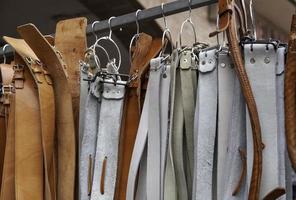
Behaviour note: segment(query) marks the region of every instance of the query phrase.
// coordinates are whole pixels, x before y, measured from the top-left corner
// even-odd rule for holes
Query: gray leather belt
[[[93,177],[95,153],[96,153],[97,136],[98,130],[98,125],[100,110],[100,106],[102,87],[98,77],[95,82],[91,83],[89,92],[86,99],[85,105],[85,110],[82,115],[80,114],[81,117],[83,117],[85,126],[82,135],[81,148],[80,152],[79,163],[80,168],[79,170],[80,200],[86,200],[90,199],[90,196],[93,182],[92,181]],[[87,91],[87,88],[84,89]]]
[[[235,73],[231,61],[231,59],[227,52],[221,51],[223,52],[219,52],[218,57],[218,101],[219,110],[218,113],[217,141],[217,197],[222,197],[224,194],[225,190],[224,190],[226,175],[228,171],[227,164],[228,163],[226,159],[227,155],[227,142],[231,139],[229,134],[230,130],[230,124],[232,116],[232,111],[234,88]]]
[[[125,86],[120,84],[125,84],[125,81],[117,81],[117,84],[104,83],[103,88],[101,107],[97,139],[97,143],[95,159],[93,185],[91,195],[91,200],[109,200],[114,198],[116,177],[118,160],[118,152],[120,133],[120,128],[125,90]],[[105,81],[113,83],[113,79],[109,79]]]
[[[177,49],[173,51],[171,58],[172,61],[171,66],[171,71],[170,75],[171,79],[171,83],[170,104],[170,117],[169,122],[170,120],[169,126],[168,145],[168,149],[166,167],[165,173],[164,192],[164,199],[167,200],[177,200],[177,190],[175,172],[173,162],[173,138],[172,134],[174,129],[173,128],[174,111],[175,93],[176,70],[179,65],[179,56],[178,51]]]
[[[262,133],[262,140],[264,144],[263,155],[263,168],[261,186],[260,198],[262,198],[277,187],[281,186],[279,180],[279,154],[278,131],[278,126],[276,98],[276,68],[277,56],[272,44],[253,44],[244,46],[245,64],[247,73],[252,87],[258,110]],[[253,163],[253,149],[252,132],[248,112],[247,115],[247,164],[248,168],[247,169],[248,185],[250,185],[250,181]]]
[[[160,189],[161,181],[160,183],[161,175],[161,145],[160,112],[160,92],[161,70],[161,58],[151,59],[150,66],[150,72],[149,79],[150,83],[149,94],[150,92],[149,101],[148,124],[148,137],[147,172],[147,200],[160,200],[161,192],[160,194]]]
[[[194,132],[196,145],[195,146],[195,163],[193,197],[193,199],[199,200],[208,199],[213,199],[212,195],[213,191],[213,183],[214,153],[215,147],[216,129],[217,107],[217,85],[218,81],[217,74],[217,70],[216,49],[199,53],[199,57],[200,61],[199,66],[199,76],[197,94],[197,100],[195,114],[195,123]]]
[[[228,139],[226,146],[227,150],[225,157],[225,162],[226,162],[224,170],[224,185],[220,185],[223,190],[222,196],[218,196],[218,199],[228,200],[235,199],[239,200],[242,199],[247,199],[246,178],[244,174],[242,181],[242,185],[238,185],[241,177],[240,178],[244,166],[242,160],[239,150],[246,151],[246,124],[245,119],[246,115],[245,104],[244,98],[242,93],[240,83],[237,77],[235,75],[233,90],[232,94],[231,119],[229,124],[229,128]],[[233,194],[237,186],[239,190],[235,196]],[[219,113],[221,108],[219,104]],[[220,92],[226,92],[225,90]],[[218,147],[220,144],[218,142]],[[218,66],[221,67],[221,65]]]
[[[137,199],[141,200],[145,199],[152,200],[159,200],[163,199],[164,191],[164,182],[166,165],[165,164],[167,156],[168,133],[169,103],[170,79],[170,65],[162,64],[162,56],[151,60],[150,66],[151,68],[147,90],[139,127],[133,153],[128,180],[126,200],[132,200]],[[136,186],[136,181],[138,172],[139,170],[139,176],[138,183]],[[133,197],[135,193],[137,197]]]
[[[136,139],[135,141],[134,148],[131,161],[128,177],[127,189],[126,196],[126,200],[134,200],[136,191],[137,176],[142,158],[142,156],[144,160],[148,157],[143,154],[146,146],[148,130],[148,120],[149,104],[149,100],[150,80],[148,83],[147,90],[144,103],[140,121]],[[140,183],[143,179],[144,178],[146,173],[142,174],[140,174],[147,171],[143,169],[139,171],[139,175],[143,178],[139,180],[139,185],[144,185]],[[139,197],[135,199],[141,199],[141,197]]]
[[[291,178],[292,171],[291,164],[288,158],[287,151],[286,152],[285,130],[285,123],[284,118],[285,120],[284,109],[284,82],[285,60],[285,54],[286,48],[282,47],[280,47],[277,51],[277,57],[276,78],[277,103],[278,124],[278,128],[279,152],[280,177],[280,181],[281,187],[286,188],[286,194],[281,197],[280,200],[292,199],[293,198],[292,189],[292,176]]]

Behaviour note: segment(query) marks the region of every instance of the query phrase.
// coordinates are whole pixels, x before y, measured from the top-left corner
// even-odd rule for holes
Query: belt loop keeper
[[[24,87],[24,79],[25,81],[24,72],[24,65],[15,65],[13,66],[14,72],[14,76],[13,81],[14,79],[14,85],[16,89],[23,89]]]

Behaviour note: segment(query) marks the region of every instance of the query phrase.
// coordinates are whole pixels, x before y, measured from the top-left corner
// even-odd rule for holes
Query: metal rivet
[[[188,62],[187,59],[183,59],[185,60],[183,61],[187,63]]]
[[[256,62],[254,58],[251,58],[250,61],[251,64],[254,64]]]
[[[270,58],[269,57],[265,57],[264,61],[266,64],[270,63]]]
[[[202,65],[205,65],[206,63],[206,61],[202,61]]]
[[[225,63],[221,63],[220,65],[223,69],[224,67],[225,69],[226,65]]]
[[[209,61],[209,64],[212,64],[213,62],[213,60],[211,58]]]

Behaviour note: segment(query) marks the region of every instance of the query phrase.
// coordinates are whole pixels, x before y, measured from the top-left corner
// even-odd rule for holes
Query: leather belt
[[[40,62],[36,56],[24,41],[6,37],[6,41],[11,44],[11,45],[19,54],[30,71],[32,76],[33,77],[38,89],[38,94],[40,109],[41,135],[42,139],[43,151],[45,174],[45,198],[50,200],[55,198],[56,195],[55,168],[53,160],[54,156],[54,149],[55,127],[55,110],[54,93],[52,85],[52,81],[50,76],[45,67]]]
[[[285,60],[285,56],[286,48],[284,47],[280,47],[277,51],[277,60],[278,64],[276,70],[277,103],[278,125],[278,134],[279,148],[279,152],[280,178],[280,183],[281,187],[286,188],[286,194],[281,197],[283,199],[292,199],[292,179],[291,175],[292,171],[290,160],[289,161],[286,148],[285,131],[285,122],[284,99],[284,82]]]
[[[277,54],[272,45],[268,44],[251,44],[244,46],[245,62],[246,69],[256,101],[256,106],[257,104],[262,130],[262,139],[264,144],[263,159],[263,163],[262,168],[263,168],[260,198],[264,197],[276,188],[280,188],[279,177],[279,157],[278,130],[276,96],[276,63]],[[249,155],[247,159],[248,170],[247,171],[248,183],[250,183],[251,175],[250,173],[253,165],[252,162],[253,149],[252,136],[252,131],[250,123],[249,115],[247,115],[247,155]],[[273,177],[269,175],[273,173]]]
[[[0,129],[1,133],[1,169],[0,190],[1,188],[0,199],[3,200],[15,200],[15,191],[14,166],[14,137],[15,131],[14,133],[15,122],[14,124],[15,118],[15,103],[14,99],[15,99],[13,91],[14,87],[12,84],[14,71],[13,70],[12,65],[4,64],[0,64],[0,75],[2,87],[2,93],[0,98],[1,100],[1,104],[4,114],[1,118],[1,125]]]
[[[150,95],[149,97],[148,126],[148,136],[147,169],[147,199],[149,200],[151,199],[160,200],[161,194],[161,146],[162,138],[160,121],[160,93],[161,95],[160,89],[162,69],[161,60],[162,58],[151,59],[150,66],[151,64],[150,71],[149,81],[151,81],[149,91]]]
[[[117,174],[118,159],[118,155],[120,132],[120,128],[125,90],[125,86],[121,85],[126,83],[123,81],[118,81],[119,84],[111,84],[113,83],[112,79],[107,79],[112,83],[104,83],[103,88],[102,98],[98,131],[97,138],[97,143],[94,168],[94,173],[93,186],[91,194],[91,200],[103,199],[107,200],[114,199]]]
[[[94,164],[96,152],[97,137],[98,129],[99,115],[100,113],[102,85],[98,78],[95,82],[91,83],[89,92],[87,96],[85,107],[84,115],[80,114],[80,115],[84,120],[84,124],[85,124],[82,136],[80,155],[79,162],[79,167],[80,165],[79,171],[80,179],[79,177],[80,200],[86,200],[90,199],[92,189],[94,168]]]
[[[10,97],[13,93],[14,88],[12,84],[12,83],[14,72],[11,64],[0,64],[0,85],[1,89],[0,96],[0,188],[1,190],[2,181],[2,177],[4,161],[5,150],[6,142],[6,131],[8,127],[9,114],[10,102]]]
[[[150,60],[156,56],[159,52],[161,48],[161,39],[152,39],[152,37],[144,33],[140,33],[139,37],[136,42],[132,60],[132,64],[130,70],[131,81],[128,85],[126,90],[121,129],[119,159],[118,175],[116,191],[116,195],[115,199],[122,200],[126,199],[126,190],[128,178],[129,169],[134,145],[141,114],[143,102],[145,96],[147,83],[146,75],[148,74]]]
[[[171,80],[170,103],[169,129],[168,142],[167,158],[165,174],[164,189],[164,199],[167,200],[177,200],[177,190],[175,172],[174,168],[173,155],[173,138],[172,134],[173,130],[173,123],[174,115],[173,116],[174,110],[175,91],[176,70],[179,65],[179,54],[177,49],[172,52],[171,59],[171,72],[170,74]]]
[[[41,123],[38,98],[38,91],[35,89],[36,85],[28,67],[26,67],[24,62],[18,66],[18,75],[19,81],[23,81],[23,87],[16,87],[15,102],[15,189],[16,199],[43,199],[44,193],[43,185],[44,181],[43,160],[41,132]]]
[[[262,169],[262,147],[261,130],[256,103],[253,94],[251,86],[249,82],[248,77],[245,70],[240,47],[238,43],[236,30],[235,29],[235,19],[233,15],[234,12],[233,7],[233,0],[219,0],[219,30],[209,36],[213,36],[220,32],[226,31],[230,47],[231,53],[235,67],[236,72],[241,84],[243,94],[246,100],[247,107],[249,111],[253,134],[253,138],[254,156],[250,186],[249,194],[248,199],[253,200],[259,199]]]
[[[137,189],[136,185],[137,183],[137,176],[142,158],[144,159],[148,157],[144,155],[145,146],[146,148],[148,129],[148,122],[149,102],[148,98],[149,99],[150,81],[148,81],[148,83],[146,95],[144,102],[143,108],[139,125],[133,151],[128,177],[126,196],[126,200],[134,200]],[[145,171],[147,170],[143,169],[139,171],[139,176],[141,176],[143,181],[145,175],[142,175],[141,172],[147,172]],[[140,182],[141,178],[139,181],[139,185],[143,185]],[[141,199],[141,197],[137,198],[135,199]]]
[[[218,54],[218,104],[219,110],[218,110],[217,145],[217,197],[222,197],[225,192],[224,188],[225,184],[225,180],[227,179],[227,173],[229,168],[227,168],[227,159],[226,161],[228,147],[227,143],[230,139],[230,134],[229,136],[231,118],[233,101],[234,85],[235,76],[233,66],[232,68],[230,57],[227,53],[227,49],[222,49]]]
[[[197,94],[197,101],[195,113],[195,134],[194,132],[196,145],[195,146],[195,171],[194,182],[193,199],[213,199],[212,195],[214,190],[212,180],[213,182],[214,154],[215,147],[216,129],[217,129],[216,125],[218,88],[217,66],[216,53],[216,49],[212,50],[206,51],[200,53],[199,56],[200,61],[199,66],[199,76]]]
[[[231,118],[229,125],[229,134],[227,144],[227,153],[225,158],[226,162],[224,174],[225,175],[224,184],[224,193],[222,197],[224,199],[247,199],[247,195],[246,174],[247,163],[246,162],[246,122],[245,118],[246,114],[245,103],[243,95],[241,89],[240,83],[237,77],[235,77],[232,95]],[[219,110],[222,108],[219,104]]]
[[[35,53],[41,61],[43,63],[48,66],[48,70],[52,76],[55,90],[56,110],[56,123],[58,151],[58,161],[57,200],[70,200],[74,199],[75,171],[75,132],[72,106],[71,95],[67,80],[68,76],[65,70],[66,66],[62,61],[61,55],[57,53],[54,49],[33,24],[29,24],[18,27],[18,31]]]
[[[295,75],[296,71],[296,36],[295,38],[296,30],[296,15],[293,15],[292,23],[291,27],[291,31],[289,39],[288,53],[287,58],[287,62],[285,76],[285,117],[286,139],[289,156],[292,164],[293,169],[296,170],[296,126],[295,122],[296,114],[296,79]]]

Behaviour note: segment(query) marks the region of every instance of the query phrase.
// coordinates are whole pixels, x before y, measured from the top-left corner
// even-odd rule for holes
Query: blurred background
[[[24,1],[18,0],[2,0],[3,2],[0,7],[0,47],[5,44],[1,37],[5,35],[13,37],[19,37],[16,31],[16,26],[28,23],[33,23],[40,29],[43,34],[51,34],[55,32],[55,26],[58,21],[65,19],[81,16],[87,17],[89,23],[99,20],[107,19],[112,16],[117,16],[135,11],[138,9],[143,9],[153,7],[171,1],[165,0],[28,0]],[[295,11],[296,0],[254,0],[254,7],[258,38],[272,38],[286,42],[287,40],[292,15]],[[192,18],[196,28],[198,41],[214,44],[217,43],[216,38],[209,38],[208,34],[214,30],[216,26],[217,4],[192,10]],[[123,57],[128,58],[128,49],[131,38],[136,31],[136,24],[131,25],[115,30],[113,36],[120,48]],[[168,27],[172,30],[173,44],[177,41],[181,25],[188,15],[188,12],[184,12],[167,17]],[[162,18],[158,20],[140,23],[140,31],[147,33],[155,37],[161,37],[164,24]],[[194,41],[193,34],[189,26],[185,26],[183,37],[184,44],[189,44]],[[128,70],[129,63],[127,58],[123,61],[123,73]],[[90,33],[89,38],[89,45],[93,42],[94,38]],[[99,35],[105,35],[108,33],[99,33]],[[250,0],[245,0],[247,5]]]

